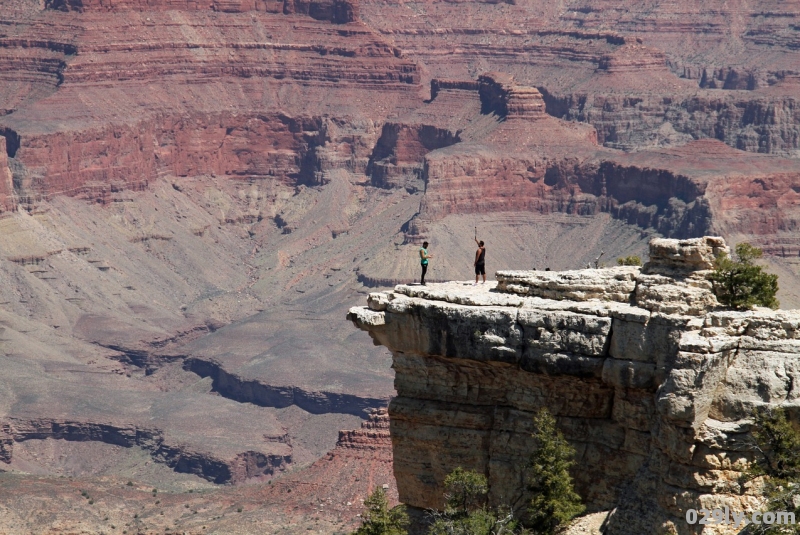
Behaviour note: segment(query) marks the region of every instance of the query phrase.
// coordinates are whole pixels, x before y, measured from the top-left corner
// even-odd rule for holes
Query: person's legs
[[[427,267],[429,266],[423,264],[421,267],[422,267],[421,282],[422,285],[425,285],[425,276],[427,271]]]
[[[483,277],[483,281],[481,282],[486,283],[485,266],[484,264],[480,264],[476,269],[476,284],[478,280],[478,274],[482,275]]]

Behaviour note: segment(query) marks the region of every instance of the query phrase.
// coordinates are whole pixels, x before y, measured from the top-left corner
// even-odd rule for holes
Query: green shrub
[[[555,419],[546,409],[542,409],[534,418],[534,435],[538,447],[531,457],[528,472],[528,489],[533,495],[528,511],[531,527],[534,533],[547,535],[555,533],[557,529],[585,510],[580,497],[574,490],[569,470],[574,464],[575,451],[556,427]]]
[[[753,477],[765,475],[775,479],[786,480],[800,480],[800,434],[787,418],[784,410],[778,408],[774,409],[762,409],[755,412],[753,436],[758,456],[748,469],[748,476]]]
[[[642,261],[640,257],[635,255],[629,255],[631,256],[617,258],[617,264],[620,266],[642,266]]]
[[[446,477],[444,482],[446,503],[446,509],[452,515],[462,517],[466,516],[471,512],[481,507],[484,503],[488,494],[488,483],[485,476],[474,471],[466,471],[459,467]]]
[[[719,302],[723,305],[734,309],[745,310],[750,309],[755,305],[777,308],[780,302],[775,298],[778,288],[778,275],[764,273],[762,266],[755,265],[754,261],[763,255],[763,251],[746,243],[742,243],[735,246],[736,260],[731,259],[724,253],[719,255],[715,262],[715,270],[709,277],[713,285],[713,290]]]
[[[763,409],[755,412],[753,434],[756,457],[744,476],[745,481],[766,475],[761,492],[767,500],[763,511],[794,513],[796,518],[800,518],[800,433],[791,423],[782,409]],[[772,525],[749,526],[748,533],[756,535],[800,534],[800,525]]]
[[[362,525],[352,535],[406,535],[409,522],[408,516],[405,511],[405,506],[402,505],[389,509],[388,499],[385,492],[382,487],[377,487],[375,490],[364,502],[366,510],[362,517]]]
[[[511,535],[519,532],[518,525],[510,508],[502,507],[495,510],[488,508],[485,504],[488,493],[488,483],[485,476],[474,471],[466,471],[459,467],[446,477],[444,482],[446,506],[444,512],[431,511],[433,522],[429,530],[429,535]]]

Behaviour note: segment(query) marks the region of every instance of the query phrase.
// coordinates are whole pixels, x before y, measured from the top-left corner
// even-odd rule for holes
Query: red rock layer
[[[541,94],[536,88],[517,85],[509,74],[495,72],[486,74],[479,77],[479,93],[481,97],[483,112],[494,112],[507,119],[525,119],[532,120],[546,117],[545,104]]]
[[[800,182],[800,162],[750,154],[732,149],[719,141],[699,140],[679,148],[626,154],[597,147],[595,133],[584,125],[564,122],[537,111],[538,92],[524,90],[508,76],[493,74],[479,78],[482,111],[505,114],[506,121],[497,124],[485,135],[469,136],[469,126],[458,134],[471,140],[426,154],[423,176],[426,192],[417,218],[407,226],[406,241],[416,242],[426,239],[428,223],[456,213],[489,213],[501,211],[530,211],[544,214],[557,212],[588,216],[606,211],[631,224],[655,229],[667,236],[689,237],[711,232],[749,236],[749,240],[780,250],[782,254],[797,254],[800,244],[790,235],[800,222],[800,198],[795,190]]]
[[[371,413],[368,419],[364,422],[359,430],[346,430],[340,431],[337,449],[365,452],[374,452],[376,459],[392,462],[391,449],[390,422],[387,409],[379,409]]]
[[[457,133],[430,125],[420,124],[402,124],[391,122],[385,124],[381,135],[374,149],[367,172],[371,177],[371,184],[380,187],[410,187],[408,177],[417,178],[422,172],[422,162],[426,154],[433,150],[453,145],[460,140]]]
[[[324,166],[349,166],[361,172],[368,163],[352,156],[362,151],[360,138],[350,136],[349,151],[333,145],[329,154],[319,147],[338,141],[321,132],[322,115],[381,119],[415,99],[419,76],[413,62],[361,24],[332,25],[301,14],[223,13],[190,10],[174,11],[175,3],[81,3],[79,13],[38,12],[14,24],[3,49],[9,58],[24,58],[16,76],[32,78],[21,69],[46,71],[51,67],[28,60],[34,57],[50,57],[58,63],[57,83],[47,90],[43,81],[36,84],[52,93],[29,104],[21,101],[25,86],[18,84],[6,93],[0,87],[0,105],[19,107],[14,113],[0,118],[0,130],[18,141],[13,155],[21,169],[17,194],[24,203],[58,194],[83,195],[103,202],[121,188],[140,189],[161,174],[186,175],[209,174],[318,183]],[[313,5],[297,2],[285,11],[303,13]],[[124,16],[104,10],[137,7],[155,10],[127,11]],[[364,131],[369,143],[374,143],[374,133]],[[362,101],[374,104],[365,111]],[[345,9],[346,5],[338,1],[334,7]]]
[[[438,1],[426,2],[424,15],[414,12],[407,4],[384,0],[361,0],[361,19],[389,36],[411,56],[422,59],[434,79],[468,79],[488,68],[513,74],[521,84],[537,87],[544,94],[550,114],[593,124],[601,143],[611,147],[636,150],[683,143],[697,138],[714,137],[743,150],[794,156],[800,147],[800,121],[796,93],[771,91],[800,66],[795,28],[800,20],[800,8],[796,2],[732,3],[716,0],[699,6],[684,2],[661,2],[656,5],[606,1],[596,2],[572,1],[561,4],[541,1],[491,6],[479,2],[457,3]],[[701,88],[757,90],[750,94]]]
[[[352,517],[363,511],[362,501],[377,487],[384,487],[392,506],[399,502],[396,483],[393,473],[393,457],[387,409],[380,409],[373,412],[359,430],[341,431],[337,447],[306,469],[280,478],[269,492],[269,502],[277,501],[302,506],[315,506],[320,503],[329,503],[351,512]]]

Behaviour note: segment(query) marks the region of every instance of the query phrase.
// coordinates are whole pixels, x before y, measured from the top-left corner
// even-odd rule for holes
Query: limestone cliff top
[[[352,308],[347,318],[392,352],[397,396],[389,406],[398,490],[402,501],[422,508],[438,506],[443,477],[458,465],[489,473],[492,503],[524,507],[525,500],[506,491],[522,480],[518,470],[531,451],[529,420],[536,411],[547,406],[579,453],[575,480],[579,492],[591,510],[616,510],[607,533],[625,535],[659,532],[698,535],[684,520],[685,509],[723,505],[737,510],[756,511],[762,499],[749,487],[738,484],[740,473],[753,458],[748,436],[755,408],[780,405],[794,418],[800,413],[800,312],[759,309],[743,312],[722,310],[705,278],[716,254],[727,249],[720,237],[686,240],[652,240],[650,261],[645,266],[555,272],[499,271],[496,283],[451,282],[426,286],[400,285],[391,291],[371,293],[366,306]]]

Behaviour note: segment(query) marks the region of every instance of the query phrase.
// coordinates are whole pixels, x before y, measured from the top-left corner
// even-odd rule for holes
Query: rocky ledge
[[[709,237],[686,240],[655,239],[650,244],[650,260],[645,266],[558,272],[500,271],[496,283],[475,286],[463,282],[397,287],[391,291],[370,294],[367,307],[353,307],[347,317],[392,352],[397,394],[389,408],[395,474],[401,501],[422,508],[441,506],[443,478],[458,465],[484,472],[491,482],[490,501],[520,508],[526,504],[522,470],[535,444],[531,438],[532,414],[545,406],[557,417],[558,425],[577,450],[576,486],[591,511],[613,510],[607,534],[676,533],[707,533],[725,526],[689,526],[685,520],[685,510],[727,506],[736,511],[757,509],[761,501],[751,486],[741,484],[738,476],[752,458],[747,443],[754,408],[778,404],[793,412],[799,409],[800,311],[725,311],[720,308],[705,277],[717,252],[728,250],[722,238]]]

